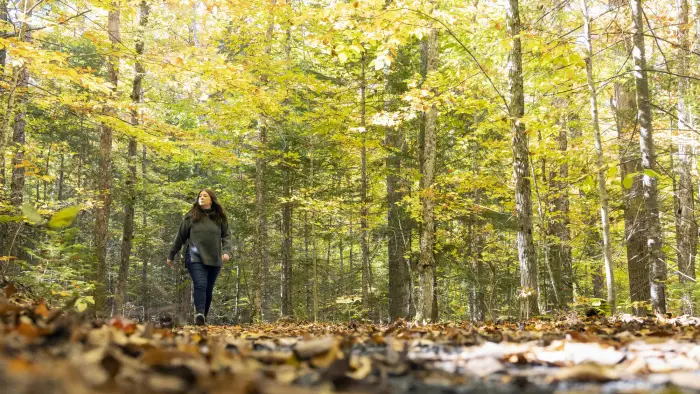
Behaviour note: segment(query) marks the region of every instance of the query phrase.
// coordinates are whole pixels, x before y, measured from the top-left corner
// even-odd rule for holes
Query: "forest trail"
[[[80,314],[51,310],[43,303],[21,305],[4,301],[0,305],[0,383],[3,393],[76,393],[98,392],[161,393],[305,393],[310,392],[423,393],[493,393],[606,392],[692,392],[700,390],[700,318],[642,319],[629,316],[583,319],[573,316],[557,321],[537,321],[476,325],[463,322],[425,325],[399,321],[389,325],[360,324],[288,323],[255,325],[164,328],[118,319],[99,321]]]

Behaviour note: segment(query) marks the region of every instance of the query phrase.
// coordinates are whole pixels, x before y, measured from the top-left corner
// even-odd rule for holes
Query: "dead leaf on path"
[[[369,357],[365,356],[353,356],[350,360],[349,364],[351,371],[346,372],[347,376],[357,380],[361,380],[366,378],[370,374],[372,370],[372,363]]]
[[[295,355],[301,359],[307,359],[327,352],[337,345],[335,337],[327,337],[316,339],[306,341],[298,342],[294,348]]]
[[[21,321],[17,328],[17,332],[24,337],[28,339],[37,339],[40,335],[40,330],[30,322]]]
[[[672,384],[688,389],[700,391],[700,373],[696,372],[677,372],[669,374],[670,381]]]
[[[334,343],[325,353],[319,354],[311,358],[310,364],[317,368],[328,368],[336,359],[343,358],[343,354],[340,349],[337,343]]]
[[[494,357],[486,357],[484,358],[477,358],[469,360],[466,365],[465,368],[466,371],[479,377],[486,377],[492,374],[503,371],[505,368],[502,362]]]
[[[17,290],[14,284],[11,283],[7,285],[4,290],[5,296],[5,298],[9,299],[10,298],[17,292]]]
[[[548,380],[550,383],[562,381],[598,382],[605,382],[619,379],[618,374],[612,369],[606,366],[591,363],[589,364],[582,364],[563,368],[555,372]]]
[[[42,300],[34,309],[34,313],[36,316],[40,316],[46,319],[47,318],[49,317],[50,313],[49,309],[47,308],[46,303]]]

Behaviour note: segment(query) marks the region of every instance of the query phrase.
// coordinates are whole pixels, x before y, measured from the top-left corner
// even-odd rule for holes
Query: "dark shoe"
[[[201,313],[197,313],[195,317],[195,324],[198,325],[204,325],[206,324],[205,320],[205,316]]]

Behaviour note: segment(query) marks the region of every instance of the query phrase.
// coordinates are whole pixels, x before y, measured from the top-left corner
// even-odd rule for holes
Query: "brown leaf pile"
[[[642,320],[629,316],[605,320],[507,323],[479,326],[462,323],[423,325],[400,321],[390,325],[326,324],[279,324],[244,326],[185,327],[173,330],[123,320],[91,321],[82,316],[49,309],[44,303],[21,307],[0,298],[0,385],[2,393],[77,393],[100,392],[157,393],[253,393],[366,392],[370,393],[443,392],[447,388],[478,393],[496,387],[502,392],[536,392],[602,390],[642,392],[667,387],[688,390],[700,390],[700,320],[689,318]]]

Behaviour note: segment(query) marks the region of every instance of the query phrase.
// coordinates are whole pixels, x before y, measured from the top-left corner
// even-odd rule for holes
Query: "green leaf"
[[[62,209],[58,212],[49,220],[48,225],[51,229],[57,229],[66,227],[71,225],[73,221],[77,215],[80,211],[80,206],[73,206]]]
[[[609,168],[606,173],[606,177],[609,179],[614,179],[617,174],[617,170],[618,170],[617,166],[613,166]]]
[[[21,208],[22,212],[29,222],[33,224],[39,224],[44,222],[44,219],[30,203],[24,203]]]
[[[84,299],[79,299],[76,303],[75,305],[78,312],[82,312],[87,308],[87,304]]]
[[[646,169],[643,171],[644,175],[654,178],[660,178],[660,174],[650,169]]]
[[[345,63],[348,59],[348,57],[347,53],[343,52],[339,52],[341,53],[338,53],[338,58],[341,63]]]
[[[631,188],[631,187],[633,184],[634,178],[636,174],[637,173],[631,173],[626,175],[622,182],[622,185],[627,189]]]

